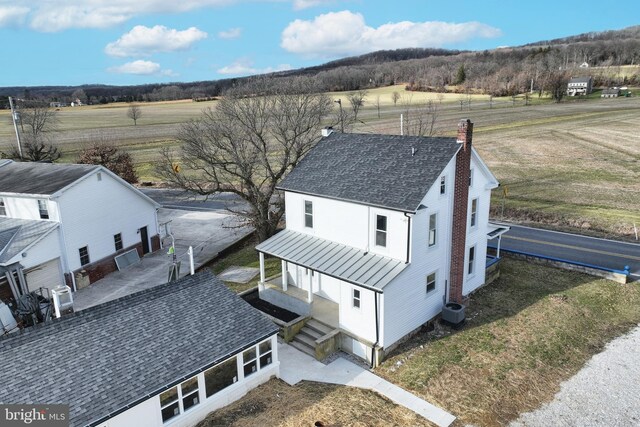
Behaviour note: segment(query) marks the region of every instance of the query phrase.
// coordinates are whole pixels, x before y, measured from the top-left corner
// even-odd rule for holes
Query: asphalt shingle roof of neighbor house
[[[570,79],[569,83],[589,83],[589,82],[591,79],[591,77],[575,77]]]
[[[43,236],[59,226],[58,222],[38,220],[30,220],[0,217],[0,264],[7,262],[16,255],[24,250]]]
[[[2,380],[0,403],[22,403],[69,404],[71,426],[94,425],[181,382],[276,333],[277,326],[231,291],[211,273],[207,271],[96,306],[27,330],[16,336],[10,335],[0,339],[0,376]]]
[[[29,162],[7,162],[0,165],[0,193],[10,193],[33,194],[49,195],[53,194],[91,172],[100,167],[95,165],[64,164],[60,164]]]
[[[461,146],[454,138],[364,134],[344,134],[335,132],[320,141],[277,187],[284,190],[409,212],[416,211],[421,201],[448,163],[455,155]]]

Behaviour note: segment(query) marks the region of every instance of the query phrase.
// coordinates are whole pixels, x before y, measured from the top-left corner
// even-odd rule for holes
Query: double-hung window
[[[114,239],[115,251],[119,251],[119,250],[123,249],[122,234],[120,233],[114,235]]]
[[[470,169],[469,174],[469,186],[472,187],[473,185],[473,169]]]
[[[445,176],[441,176],[440,181],[440,193],[441,195],[445,195],[446,193],[446,178]]]
[[[258,348],[259,350],[259,354],[260,370],[272,363],[272,343],[271,338],[259,344]]]
[[[313,205],[312,201],[309,201],[305,200],[304,203],[304,211],[305,223],[305,227],[309,228],[313,228]]]
[[[376,246],[387,247],[387,217],[382,215],[376,215],[376,229],[375,238]]]
[[[427,276],[426,285],[426,292],[428,293],[434,291],[436,288],[436,273],[434,272]]]
[[[469,248],[468,259],[468,274],[469,276],[474,274],[475,270],[475,266],[476,248],[477,247],[473,246]]]
[[[474,199],[473,199],[471,204],[470,221],[470,227],[474,227],[478,224],[477,223],[478,199],[476,198]]]
[[[161,413],[163,422],[166,422],[195,406],[199,404],[199,392],[198,377],[196,376],[178,385],[171,388],[160,394],[160,401]]]
[[[257,353],[255,346],[243,351],[243,356],[244,376],[247,377],[258,371]]]
[[[434,213],[429,216],[429,227],[428,242],[428,246],[431,247],[435,246],[437,242],[437,214]]]
[[[83,246],[85,247],[79,248],[80,265],[82,266],[86,265],[90,263],[90,258],[88,250],[88,246]]]
[[[6,209],[5,202],[3,198],[0,198],[0,216],[6,216]]]
[[[48,210],[47,201],[42,199],[38,199],[37,201],[38,205],[39,213],[41,219],[49,219],[49,214]]]
[[[353,289],[352,298],[352,302],[353,308],[358,308],[358,310],[361,306],[361,294],[359,289]]]

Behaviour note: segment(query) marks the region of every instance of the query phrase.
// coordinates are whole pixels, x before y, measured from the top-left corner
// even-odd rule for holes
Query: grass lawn
[[[371,391],[335,385],[310,382],[302,382],[293,387],[277,379],[273,379],[265,384],[251,391],[239,401],[212,413],[196,427],[231,426],[235,427],[280,426],[286,427],[313,426],[318,420],[328,427],[345,426],[434,426],[427,421],[406,408],[397,405],[376,393]]]
[[[437,324],[435,331],[421,333],[399,348],[377,369],[376,373],[456,415],[461,425],[467,423],[484,426],[500,426],[552,399],[560,384],[581,369],[591,356],[601,351],[606,343],[629,330],[640,322],[640,283],[623,285],[582,274],[535,265],[504,258],[501,279],[473,295],[467,312],[468,324],[455,334]]]
[[[218,274],[232,266],[238,266],[259,268],[259,258],[258,253],[255,249],[256,241],[250,240],[242,248],[229,254],[214,260],[206,265],[213,273]],[[270,277],[281,273],[281,261],[276,258],[265,257],[265,277]],[[224,282],[226,285],[235,292],[239,293],[246,290],[257,286],[259,281],[259,275],[247,283]]]

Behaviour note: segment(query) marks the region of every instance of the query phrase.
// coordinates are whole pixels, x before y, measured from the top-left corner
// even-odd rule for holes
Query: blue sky
[[[521,44],[593,31],[616,29],[638,24],[634,19],[638,0],[617,0],[613,8],[596,1],[552,0],[523,1],[517,0],[447,1],[413,0],[132,0],[0,0],[0,56],[2,60],[0,86],[107,84],[123,85],[161,82],[210,80],[320,64],[330,60],[376,50],[406,47],[439,47],[455,49],[484,49]]]

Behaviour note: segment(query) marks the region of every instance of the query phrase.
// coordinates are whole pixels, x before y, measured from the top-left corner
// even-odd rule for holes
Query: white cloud
[[[281,47],[290,52],[317,57],[329,57],[359,54],[384,49],[394,49],[410,47],[435,47],[462,42],[477,37],[488,38],[501,36],[501,30],[479,22],[449,23],[436,21],[418,22],[405,21],[385,24],[375,28],[366,25],[364,17],[360,14],[346,10],[319,15],[312,20],[295,20],[286,27],[282,34]]]
[[[4,6],[0,5],[0,27],[7,27],[20,26],[24,22],[27,15],[30,9],[26,7],[12,6]]]
[[[182,0],[176,1],[156,0],[11,0],[0,0],[0,27],[28,24],[32,29],[42,32],[55,32],[73,28],[108,28],[123,23],[134,17],[152,14],[169,13],[173,14],[206,8],[227,6],[248,1],[246,0]],[[295,10],[302,9],[327,2],[327,0],[290,0]],[[271,2],[281,2],[284,0],[261,0]],[[26,6],[15,6],[22,3]]]
[[[291,64],[281,64],[276,67],[255,68],[252,61],[245,58],[241,58],[232,63],[217,70],[218,74],[240,76],[262,74],[270,73],[280,71],[284,71],[292,69]]]
[[[218,37],[222,39],[235,39],[240,37],[242,32],[242,29],[238,27],[234,28],[232,28],[228,30],[225,30],[218,32]]]
[[[180,31],[159,25],[152,27],[137,25],[130,31],[122,36],[116,41],[108,44],[105,48],[105,52],[109,55],[119,57],[142,56],[147,56],[154,53],[180,51],[189,49],[194,43],[207,37],[207,33],[202,31],[195,27],[188,28],[187,30]]]
[[[293,8],[296,10],[301,10],[321,5],[326,4],[334,3],[336,1],[334,0],[293,0]]]
[[[124,74],[147,75],[161,74],[166,75],[171,75],[173,74],[171,70],[162,70],[160,64],[151,61],[141,60],[137,60],[135,61],[129,62],[122,65],[109,68],[108,71],[113,73]]]

